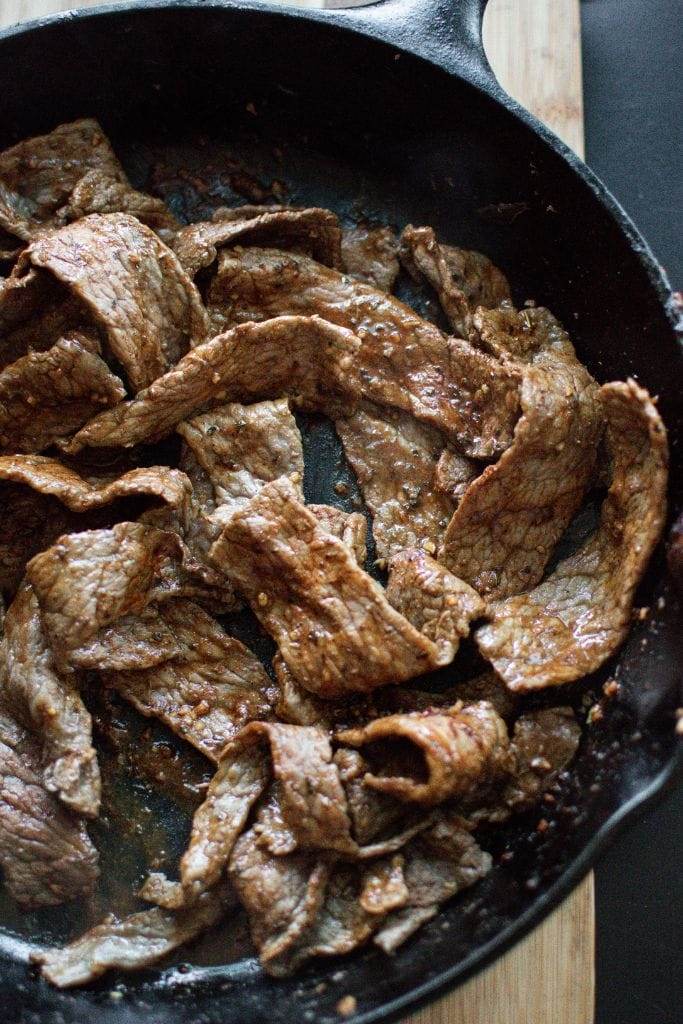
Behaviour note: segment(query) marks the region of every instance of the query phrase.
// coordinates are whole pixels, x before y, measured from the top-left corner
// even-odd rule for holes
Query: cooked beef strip
[[[360,906],[368,913],[374,915],[383,915],[404,905],[410,896],[405,881],[403,872],[404,858],[400,853],[393,856],[381,859],[368,865],[363,880],[363,886],[359,899]]]
[[[359,566],[364,567],[367,557],[367,521],[364,515],[360,513],[347,512],[333,506],[314,504],[310,504],[306,507],[314,515],[322,529],[338,539],[349,548]]]
[[[213,561],[233,579],[264,627],[278,643],[282,657],[297,681],[312,692],[333,698],[350,691],[367,691],[387,683],[412,678],[444,663],[439,650],[390,607],[379,585],[360,569],[347,546],[323,530],[316,519],[299,500],[291,481],[284,478],[264,486],[256,496],[230,519],[210,553]]]
[[[457,817],[447,814],[440,817],[428,831],[422,833],[405,849],[403,875],[408,892],[407,906],[391,913],[373,940],[385,953],[391,953],[422,925],[436,914],[440,904],[476,882],[490,871],[492,864],[491,856],[480,849],[468,831],[461,826]]]
[[[41,779],[42,765],[40,745],[8,714],[0,708],[0,863],[7,886],[12,896],[23,908],[34,909],[58,905],[77,898],[86,898],[92,894],[98,875],[98,855],[81,820],[75,817],[46,790]],[[2,700],[6,685],[2,666]]]
[[[480,596],[467,584],[453,575],[441,565],[420,549],[407,549],[391,557],[389,564],[389,577],[386,595],[390,604],[442,650],[444,659],[452,660],[456,653],[461,639],[469,635],[471,621],[482,616],[485,606]]]
[[[402,409],[439,429],[470,456],[489,458],[508,447],[519,410],[519,370],[513,365],[503,364],[461,339],[446,338],[437,327],[425,321],[397,299],[321,265],[304,256],[267,249],[248,248],[239,253],[228,251],[221,253],[218,272],[208,291],[208,306],[220,308],[228,323],[267,319],[285,314],[318,315],[355,333],[362,343],[356,358],[364,395],[377,403]]]
[[[80,332],[71,332],[45,352],[32,352],[20,358],[0,372],[0,453],[36,452],[73,433],[105,406],[115,405],[126,396],[122,381],[112,374],[99,354],[99,346],[95,339]]]
[[[509,285],[504,275],[487,257],[477,252],[439,244],[432,228],[408,225],[401,234],[399,254],[401,261],[406,269],[417,282],[425,281],[437,292],[441,305],[449,320],[454,331],[459,337],[468,338],[472,335],[472,313],[478,305],[492,309],[511,299]]]
[[[345,272],[355,279],[370,285],[384,292],[391,292],[399,272],[399,264],[397,255],[398,240],[390,227],[370,227],[364,223],[354,227],[342,229],[341,252],[343,268]]]
[[[59,211],[65,222],[75,221],[90,214],[126,213],[132,215],[156,232],[164,242],[170,245],[181,225],[166,206],[162,200],[133,189],[127,181],[122,181],[105,169],[93,169],[83,176],[70,194],[68,203]]]
[[[459,503],[471,482],[479,475],[481,468],[476,462],[447,447],[442,451],[437,463],[434,476],[434,488],[449,497],[456,507]]]
[[[364,785],[404,800],[433,805],[455,796],[466,795],[510,771],[513,763],[510,755],[507,728],[490,704],[481,702],[461,708],[458,704],[446,711],[430,710],[375,719],[362,728],[349,730],[337,734],[336,739],[341,744],[361,748],[375,770],[365,774]]]
[[[350,416],[336,421],[335,426],[344,448],[345,455],[356,475],[366,503],[373,514],[373,531],[378,557],[386,560],[403,549],[424,546],[433,551],[439,547],[455,507],[451,499],[435,489],[435,470],[438,457],[444,446],[443,438],[435,431],[402,412],[367,405]]]
[[[545,581],[528,593],[489,604],[489,623],[476,632],[478,647],[513,691],[523,692],[575,680],[597,669],[618,647],[628,633],[634,592],[662,531],[665,519],[668,454],[666,431],[649,395],[633,381],[607,384],[600,389],[600,400],[607,424],[607,442],[612,461],[612,482],[602,508],[599,527],[576,552],[560,562]]]
[[[252,400],[289,394],[307,408],[328,411],[333,415],[348,410],[359,391],[353,360],[360,344],[352,333],[316,317],[280,317],[260,324],[244,324],[198,346],[179,361],[174,368],[112,414],[96,417],[77,434],[68,449],[74,452],[86,446],[131,446],[142,441],[158,440],[173,429],[177,424],[201,411],[231,399]]]
[[[518,699],[506,686],[503,680],[492,670],[463,681],[459,681],[449,688],[445,696],[449,696],[451,704],[460,699],[466,704],[482,701],[486,701],[492,705],[501,718],[508,720],[514,715],[518,704]]]
[[[172,951],[188,942],[217,922],[224,914],[229,898],[223,891],[214,890],[189,908],[176,913],[156,907],[133,914],[121,920],[112,915],[77,939],[65,946],[49,949],[32,955],[32,961],[40,965],[42,976],[60,989],[89,983],[110,969],[136,970],[155,964]]]
[[[150,605],[138,614],[125,615],[112,624],[103,627],[85,643],[70,651],[68,656],[69,664],[73,669],[105,672],[124,672],[152,668],[181,655],[182,649],[179,641],[164,619],[165,609]]]
[[[242,643],[227,634],[210,615],[189,600],[171,600],[161,606],[155,615],[157,627],[169,632],[174,644],[167,657],[153,666],[128,664],[125,671],[105,671],[104,681],[112,686],[144,715],[159,718],[175,732],[196,747],[211,760],[218,761],[222,751],[243,725],[252,720],[269,717],[277,691],[260,662]]]
[[[567,707],[559,707],[533,711],[521,716],[515,724],[511,745],[517,759],[517,768],[512,778],[505,787],[502,795],[503,803],[513,810],[523,810],[533,805],[558,774],[566,768],[576,753],[581,735],[581,728],[571,708]]]
[[[522,415],[515,428],[513,443],[495,464],[488,467],[467,489],[449,524],[439,558],[452,572],[491,599],[508,597],[533,587],[540,579],[555,546],[580,505],[593,473],[602,424],[597,384],[578,360],[568,336],[547,310],[538,308],[516,313],[512,308],[485,313],[501,325],[500,335],[509,331],[512,348],[521,334],[526,349],[521,397]]]
[[[38,602],[31,586],[25,583],[19,590],[6,615],[4,645],[7,670],[6,699],[12,714],[25,724],[42,744],[42,770],[45,787],[76,812],[92,817],[98,815],[100,800],[100,777],[96,754],[92,744],[92,722],[79,694],[70,679],[58,673],[43,631]]]
[[[331,211],[317,208],[303,209],[241,207],[231,211],[231,217],[214,217],[213,221],[190,224],[177,234],[173,246],[182,265],[190,276],[194,277],[201,269],[209,267],[217,260],[219,250],[225,247],[260,245],[305,252],[323,264],[335,267],[341,266],[341,232],[338,219]]]
[[[19,259],[10,279],[18,283],[35,268],[46,270],[82,303],[85,317],[102,329],[112,355],[124,369],[132,389],[139,391],[161,375],[191,347],[203,341],[208,331],[207,316],[196,289],[181,267],[176,256],[152,231],[130,215],[118,213],[105,215],[93,214],[32,242]]]
[[[104,172],[113,180],[126,183],[125,175],[98,123],[92,119],[84,119],[61,125],[49,134],[27,139],[0,153],[0,226],[17,239],[27,241],[37,236],[47,228],[59,226],[65,222],[60,208],[68,199],[72,191],[85,174],[93,170]]]
[[[82,306],[75,296],[65,295],[63,287],[45,271],[32,269],[20,277],[13,275],[0,284],[0,368],[6,368],[22,357],[37,352],[45,352],[62,339],[76,332],[92,338],[94,351],[100,352],[100,334],[93,324],[84,325],[87,319]]]

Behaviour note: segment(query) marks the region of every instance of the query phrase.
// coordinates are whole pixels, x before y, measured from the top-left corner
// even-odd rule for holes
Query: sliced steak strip
[[[42,781],[42,763],[40,745],[8,715],[0,710],[0,861],[5,881],[12,896],[22,908],[33,909],[54,906],[79,898],[85,899],[92,894],[98,875],[98,855],[81,820],[72,815],[55,797],[46,790]]]
[[[77,434],[69,447],[72,452],[87,446],[131,446],[142,441],[156,440],[168,433],[181,421],[226,400],[278,397],[284,393],[296,398],[305,407],[338,414],[352,406],[359,389],[352,364],[360,343],[352,333],[315,317],[281,317],[259,324],[245,324],[200,345],[181,359],[175,367],[131,401],[122,403],[116,414],[97,416]]]
[[[323,530],[316,519],[299,500],[292,483],[285,478],[263,486],[258,495],[232,517],[211,551],[212,560],[230,577],[245,596],[264,627],[276,640],[285,663],[296,680],[310,691],[326,697],[335,697],[351,691],[367,691],[387,683],[410,679],[444,663],[438,649],[389,605],[380,586],[359,568],[347,546]]]
[[[176,913],[156,907],[119,920],[112,915],[77,939],[63,948],[54,948],[32,955],[33,962],[40,964],[42,976],[58,988],[66,988],[87,983],[94,980],[110,969],[137,970],[155,964],[169,953],[188,942],[220,920],[226,910],[227,898],[224,893],[214,891],[188,909]]]
[[[315,517],[323,530],[338,539],[349,548],[359,566],[364,567],[367,557],[367,521],[364,515],[360,513],[347,512],[333,506],[314,504],[306,506]]]
[[[374,942],[386,953],[391,953],[422,925],[436,914],[440,904],[476,882],[490,871],[492,864],[491,856],[480,848],[455,815],[442,815],[430,829],[422,833],[405,849],[403,875],[408,892],[407,905],[391,914],[374,938]]]
[[[438,328],[422,319],[399,300],[304,257],[272,250],[251,248],[239,253],[227,251],[221,255],[219,271],[208,290],[208,306],[219,308],[230,323],[261,320],[285,314],[316,315],[354,332],[362,343],[356,359],[365,397],[380,404],[400,408],[441,430],[468,455],[487,458],[501,452],[508,446],[519,410],[519,371],[512,365],[504,365],[463,340],[446,338]]]
[[[260,662],[242,643],[227,634],[210,615],[188,600],[171,600],[160,606],[150,624],[150,630],[161,631],[161,641],[150,645],[153,652],[161,655],[155,665],[122,665],[127,671],[104,672],[104,681],[112,686],[144,715],[158,718],[212,760],[217,761],[226,745],[248,721],[269,717],[277,691]],[[164,629],[174,641],[167,654],[163,646]],[[131,662],[138,652],[133,646]]]
[[[598,385],[577,359],[569,338],[548,311],[538,308],[517,313],[511,309],[478,314],[496,319],[508,331],[512,353],[521,335],[525,349],[521,398],[522,416],[516,425],[513,444],[469,486],[456,510],[446,532],[440,559],[451,571],[491,599],[508,597],[528,589],[539,581],[556,544],[579,507],[593,472],[602,426],[602,417],[598,399]]]
[[[44,352],[32,352],[20,358],[0,372],[0,452],[7,453],[39,451],[60,440],[70,436],[105,406],[115,405],[125,397],[125,390],[120,379],[113,375],[99,354],[99,346],[93,338],[80,332],[73,332]]]
[[[440,545],[455,508],[453,501],[435,488],[435,471],[438,457],[444,446],[443,438],[430,428],[404,413],[367,405],[348,417],[337,421],[335,427],[344,447],[345,456],[356,474],[366,503],[373,514],[373,534],[379,558],[387,560],[403,549],[424,546],[435,552]]]
[[[237,246],[272,246],[279,249],[300,251],[331,267],[339,267],[341,263],[341,232],[338,219],[331,211],[317,208],[303,209],[244,207],[230,210],[230,216],[214,217],[213,221],[190,224],[178,233],[173,244],[179,260],[189,275],[193,278],[201,269],[209,267],[218,259],[218,249]]]
[[[503,790],[503,803],[515,811],[525,810],[535,803],[559,773],[565,769],[575,756],[581,736],[581,728],[571,708],[559,707],[533,711],[521,716],[515,724],[511,744],[517,760],[517,767],[513,777]]]
[[[24,583],[7,611],[4,642],[7,670],[7,701],[12,713],[29,728],[42,745],[42,770],[45,787],[76,812],[92,817],[98,814],[100,801],[100,777],[96,754],[92,744],[92,722],[79,694],[67,676],[59,675],[43,631],[38,601],[30,585]]]
[[[361,749],[373,768],[364,778],[364,785],[400,799],[433,805],[455,796],[461,797],[489,784],[494,779],[510,770],[511,764],[507,727],[490,705],[483,702],[462,708],[458,705],[443,713],[433,709],[418,713],[397,715],[376,719],[361,729],[348,730],[337,734],[337,742]]]
[[[404,267],[418,283],[424,280],[437,292],[441,305],[457,335],[463,338],[469,338],[472,332],[472,312],[479,306],[490,308],[496,307],[511,299],[509,285],[504,275],[487,257],[480,253],[439,244],[432,228],[408,225],[401,234],[399,254]]]
[[[388,602],[442,650],[444,658],[452,660],[456,653],[461,639],[469,635],[471,622],[483,615],[485,604],[475,590],[452,574],[423,551],[416,549],[406,549],[393,557],[389,563],[389,579],[386,594]]]
[[[491,603],[488,610],[489,623],[476,632],[477,645],[512,690],[522,692],[572,681],[596,670],[620,645],[629,630],[634,592],[662,531],[665,518],[668,453],[666,431],[648,393],[633,381],[607,384],[600,389],[600,398],[607,424],[607,443],[612,461],[612,482],[603,505],[599,527],[574,554],[560,562],[543,583],[528,593]]]
[[[342,263],[344,271],[355,279],[370,285],[384,292],[391,292],[399,272],[399,264],[397,255],[398,241],[392,229],[388,227],[370,227],[364,223],[351,228],[345,228],[342,233],[341,246]]]
[[[181,226],[162,200],[135,190],[127,181],[123,181],[106,170],[94,169],[83,176],[70,194],[68,203],[59,211],[65,222],[75,221],[91,214],[125,213],[133,216],[153,230],[165,243],[170,244]]]

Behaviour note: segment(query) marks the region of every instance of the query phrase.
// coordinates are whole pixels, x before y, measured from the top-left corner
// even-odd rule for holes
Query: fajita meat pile
[[[0,412],[0,585],[5,604],[0,651],[0,862],[6,887],[20,906],[31,909],[87,900],[98,884],[98,853],[87,826],[101,812],[103,779],[86,693],[110,690],[200,752],[214,774],[195,813],[187,847],[172,876],[150,869],[136,914],[108,918],[67,945],[34,954],[43,976],[59,988],[86,983],[108,970],[148,967],[243,906],[264,971],[285,976],[310,958],[343,954],[371,942],[389,954],[492,867],[478,836],[537,803],[575,755],[582,729],[562,693],[534,711],[524,695],[581,679],[610,658],[628,633],[634,592],[663,529],[667,472],[667,436],[653,400],[635,381],[598,384],[581,363],[564,328],[545,307],[515,308],[506,276],[483,255],[446,244],[429,226],[343,225],[331,210],[278,206],[218,208],[208,222],[181,225],[161,200],[134,189],[97,122],[82,119],[0,153]],[[331,421],[363,499],[353,511],[344,502],[311,504],[300,414]],[[402,276],[439,299],[449,330],[428,322],[391,293]],[[569,555],[557,557],[558,542],[595,488],[602,488],[600,519]],[[275,645],[267,665],[232,631],[235,614],[250,614]],[[480,671],[469,677],[456,658],[461,643],[476,651]]]

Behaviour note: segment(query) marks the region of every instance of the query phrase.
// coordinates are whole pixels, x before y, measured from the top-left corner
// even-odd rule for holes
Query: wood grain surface
[[[594,909],[593,878],[591,874],[546,921],[502,958],[446,997],[407,1019],[403,1024],[593,1024],[594,989]],[[491,0],[484,21],[484,40],[489,61],[506,91],[545,122],[574,150],[583,156],[583,118],[579,0]],[[103,0],[0,0],[0,27],[76,7],[95,7]],[[300,6],[324,6],[322,0],[301,0]]]

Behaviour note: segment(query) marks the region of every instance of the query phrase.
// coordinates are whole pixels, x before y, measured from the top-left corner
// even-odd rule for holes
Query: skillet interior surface
[[[548,305],[567,326],[581,356],[600,382],[633,376],[660,398],[660,410],[672,433],[672,479],[680,478],[680,353],[665,311],[636,248],[588,186],[533,130],[480,90],[390,46],[282,12],[160,7],[54,21],[43,28],[0,38],[0,146],[77,117],[98,116],[135,184],[163,195],[180,219],[200,220],[221,204],[272,200],[331,207],[349,224],[363,217],[401,227],[408,222],[433,225],[443,239],[484,251],[508,274],[518,304],[529,298]],[[186,839],[191,800],[171,801],[149,781],[164,760],[167,777],[179,776],[173,742],[161,728],[150,733],[121,707],[102,711],[100,736],[105,760],[116,761],[116,737],[133,729],[134,748],[152,751],[145,766],[125,756],[108,794],[107,817],[94,827],[103,862],[103,883],[93,906],[47,913],[19,914],[4,895],[0,907],[3,994],[12,1019],[132,1021],[199,1021],[244,1024],[339,1020],[334,1006],[347,992],[357,996],[359,1022],[393,1016],[479,966],[528,928],[577,881],[623,814],[661,786],[674,763],[673,711],[679,702],[679,666],[683,661],[679,602],[666,580],[660,550],[636,600],[652,613],[635,627],[621,654],[596,677],[538,700],[571,702],[583,718],[610,674],[621,682],[621,696],[607,706],[604,720],[586,728],[578,757],[564,778],[545,833],[536,831],[539,810],[487,836],[482,845],[494,854],[495,868],[483,882],[454,902],[390,960],[371,949],[342,961],[318,961],[292,980],[275,982],[262,974],[245,943],[245,923],[239,919],[181,954],[188,963],[126,977],[111,975],[85,992],[57,993],[31,977],[22,961],[31,942],[60,941],[111,908],[123,913],[134,905],[130,895],[149,866],[172,867]],[[332,486],[345,471],[331,430],[318,420],[304,421],[308,499],[345,505]],[[267,657],[269,642],[246,620],[238,625],[240,637]],[[571,545],[594,511],[588,508],[565,543]],[[437,317],[435,304],[422,298],[420,312]]]

